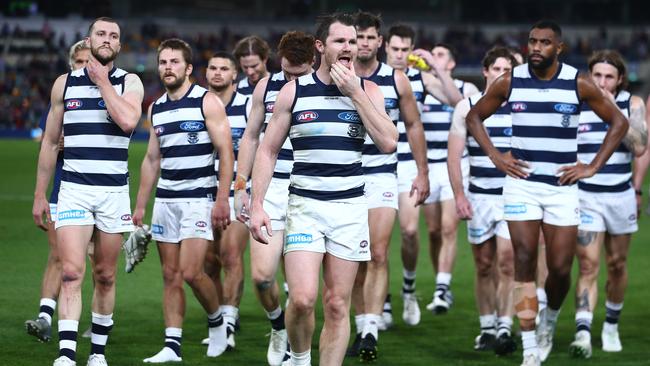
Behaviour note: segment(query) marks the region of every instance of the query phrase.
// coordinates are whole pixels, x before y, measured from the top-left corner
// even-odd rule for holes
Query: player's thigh
[[[359,261],[351,261],[337,257],[328,253],[325,257],[323,265],[324,289],[324,294],[328,296],[335,296],[344,299],[349,299],[353,286],[359,264]]]
[[[56,233],[59,257],[61,261],[64,271],[82,271],[85,267],[85,260],[88,243],[92,235],[93,227],[92,225],[81,225],[79,226],[67,226],[59,227],[56,231]]]
[[[439,232],[441,229],[441,206],[440,202],[434,202],[429,204],[425,204],[422,209],[425,217],[425,221],[429,232]]]
[[[372,253],[380,253],[385,255],[388,249],[390,238],[395,220],[396,212],[393,208],[381,207],[379,208],[375,208],[368,210],[368,224],[370,236],[370,247]]]
[[[208,245],[209,245],[209,240],[202,238],[188,238],[181,240],[180,245],[179,264],[181,271],[194,273],[203,270],[203,266]]]
[[[273,235],[269,238],[269,244],[263,244],[258,242],[251,237],[250,252],[250,256],[252,276],[254,280],[269,280],[275,277],[282,255],[284,243],[284,230],[277,230],[272,232]]]
[[[284,257],[285,265],[285,274],[288,285],[291,290],[289,294],[290,298],[294,301],[305,302],[313,304],[315,302],[318,292],[320,274],[324,253],[315,252],[300,250],[286,252]]]
[[[107,233],[97,229],[95,231],[95,236],[93,254],[95,269],[96,272],[107,271],[113,271],[117,263],[119,257],[122,244],[123,236],[121,233]]]
[[[565,272],[569,269],[576,251],[577,237],[577,226],[558,226],[546,223],[542,223],[542,227],[546,241],[546,257],[549,273],[558,270]]]

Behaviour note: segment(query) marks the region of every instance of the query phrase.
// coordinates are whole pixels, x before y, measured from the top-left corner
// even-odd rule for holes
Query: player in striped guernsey
[[[496,354],[503,355],[515,352],[516,343],[511,334],[513,306],[512,301],[513,277],[513,252],[507,225],[503,217],[503,205],[502,190],[505,174],[499,171],[481,149],[472,136],[467,135],[465,120],[468,111],[483,95],[475,94],[456,105],[449,133],[447,164],[458,216],[463,220],[468,220],[468,239],[472,246],[472,252],[476,268],[475,281],[475,295],[478,309],[481,332],[475,342],[475,350],[494,350]],[[512,126],[509,106],[505,104],[483,122],[492,142],[500,152],[507,152],[510,148],[510,137],[512,133]],[[517,62],[508,49],[503,47],[495,47],[487,52],[482,63],[487,91],[498,76],[504,73],[510,73]],[[468,151],[470,168],[469,187],[469,200],[465,193],[461,161],[464,151]]]
[[[397,173],[398,179],[398,199],[399,209],[398,214],[402,237],[402,254],[403,272],[402,295],[404,302],[402,317],[407,324],[414,325],[418,324],[420,319],[420,311],[415,294],[416,266],[419,249],[419,242],[418,233],[420,208],[416,201],[418,197],[412,194],[412,185],[420,170],[424,171],[429,170],[429,180],[434,179],[428,166],[418,169],[409,145],[404,122],[401,117],[396,126],[400,135],[397,149],[398,157]],[[461,99],[461,95],[450,74],[442,68],[436,69],[431,67],[429,71],[421,71],[415,68],[408,68],[407,57],[413,50],[415,34],[414,29],[408,26],[399,24],[391,27],[388,31],[386,49],[386,63],[395,69],[404,71],[408,76],[420,113],[425,96],[432,93],[448,103],[453,105]],[[384,318],[386,318],[387,310],[391,308],[389,295],[384,305]],[[431,66],[441,66],[435,63]]]
[[[39,313],[37,318],[28,320],[24,323],[28,334],[32,335],[44,342],[49,342],[51,337],[51,325],[61,284],[61,263],[58,255],[55,226],[53,222],[47,222],[47,236],[50,249],[41,287],[41,295]],[[60,136],[60,140],[59,150],[57,156],[52,188],[49,198],[50,213],[53,220],[56,220],[57,204],[64,158],[62,145],[64,136]],[[69,54],[69,65],[71,70],[76,70],[85,67],[89,60],[90,56],[90,50],[85,40],[76,42],[70,49]],[[39,124],[41,129],[45,131],[46,125],[47,113],[44,113]],[[93,246],[89,244],[89,249]]]
[[[267,43],[263,39],[258,36],[253,35],[241,39],[235,46],[233,53],[245,77],[237,83],[237,91],[245,96],[250,97],[253,93],[256,84],[262,79],[268,76],[266,64],[268,60],[270,49]]]
[[[239,306],[243,292],[244,280],[244,269],[243,256],[249,236],[247,225],[236,220],[233,201],[234,193],[233,185],[231,185],[229,199],[231,223],[225,231],[214,228],[214,245],[208,246],[205,265],[206,273],[213,279],[216,287],[221,288],[221,308],[227,325],[228,347],[232,349],[235,345],[234,333],[239,319]],[[237,77],[236,60],[229,52],[217,52],[209,59],[206,75],[209,91],[215,93],[224,105],[230,125],[231,136],[234,155],[236,160],[240,142],[245,130],[250,109],[249,98],[236,91],[235,82]],[[224,270],[223,285],[219,271]],[[207,345],[210,339],[206,338],[202,342]],[[218,168],[218,155],[215,162],[215,168]],[[235,160],[234,171],[238,168]]]
[[[143,87],[138,77],[114,66],[113,62],[120,50],[120,28],[114,19],[103,17],[91,22],[87,40],[92,56],[86,67],[61,76],[56,80],[52,89],[51,105],[39,158],[33,213],[35,222],[45,230],[44,218],[51,222],[45,192],[54,168],[62,126],[65,126],[64,147],[64,163],[59,197],[56,227],[62,270],[62,282],[59,297],[59,356],[54,365],[75,365],[76,343],[81,306],[81,285],[85,270],[85,255],[91,236],[95,237],[95,261],[94,276],[96,284],[92,309],[92,345],[88,365],[106,365],[104,351],[109,332],[112,327],[112,314],[114,306],[116,265],[121,245],[122,233],[132,231],[128,186],[127,156],[130,136],[140,117]]]
[[[594,176],[578,181],[581,213],[576,252],[580,269],[576,287],[576,336],[569,349],[571,356],[588,359],[592,353],[590,329],[597,298],[598,286],[597,281],[600,263],[600,248],[604,244],[606,251],[606,260],[608,272],[606,291],[606,317],[602,333],[603,350],[609,352],[620,352],[622,348],[617,329],[618,319],[622,308],[627,280],[626,260],[632,233],[637,231],[637,214],[640,209],[635,197],[635,189],[640,193],[640,187],[632,189],[632,157],[642,155],[647,147],[647,130],[644,100],[625,91],[627,83],[627,68],[622,57],[617,51],[604,50],[595,52],[588,61],[590,74],[596,84],[618,107],[629,120],[630,127],[621,144],[598,172]],[[583,105],[580,117],[578,135],[578,159],[585,164],[590,163],[603,142],[608,126],[600,119],[588,105]]]
[[[224,229],[230,224],[228,197],[229,188],[232,177],[233,156],[229,125],[223,105],[216,95],[188,80],[192,70],[192,50],[187,43],[179,39],[169,39],[162,42],[158,48],[158,74],[167,92],[150,105],[148,114],[152,124],[147,151],[141,166],[141,178],[133,220],[136,225],[141,226],[145,215],[145,209],[156,179],[160,173],[157,185],[152,218],[152,237],[157,241],[163,276],[163,309],[165,324],[165,345],[159,353],[143,361],[147,363],[180,362],[182,329],[185,308],[184,281],[188,284],[208,315],[209,341],[207,357],[217,357],[227,349],[226,328],[220,307],[215,285],[205,273],[203,267],[207,248],[213,238],[212,228]],[[219,188],[214,170],[214,150],[219,154]]]
[[[252,240],[250,257],[252,276],[258,298],[271,324],[271,333],[267,355],[269,365],[280,365],[287,349],[287,332],[285,328],[285,316],[280,303],[279,290],[275,277],[280,261],[284,244],[284,234],[288,197],[289,177],[293,163],[293,153],[291,143],[287,136],[281,147],[268,190],[264,198],[264,208],[270,217],[273,234],[269,239],[268,245]],[[282,71],[261,80],[257,85],[252,97],[250,117],[240,145],[237,174],[234,200],[237,217],[241,222],[247,222],[249,213],[249,196],[245,189],[247,180],[251,173],[256,150],[265,129],[271,118],[278,93],[285,84],[299,77],[313,72],[314,52],[314,37],[301,31],[291,31],[284,34],[278,45],[278,55],[280,56]]]
[[[355,76],[354,63],[357,53],[357,34],[354,27],[354,18],[346,14],[333,14],[322,18],[317,30],[315,46],[321,55],[319,70],[288,83],[282,88],[276,100],[274,112],[256,156],[252,203],[251,232],[255,239],[264,243],[268,241],[261,228],[266,227],[266,234],[271,234],[271,223],[263,207],[263,198],[272,175],[272,168],[284,140],[289,134],[294,150],[294,165],[291,173],[285,237],[285,268],[290,290],[286,319],[291,349],[290,365],[310,365],[311,335],[314,328],[314,303],[318,297],[319,275],[322,265],[324,279],[323,302],[325,323],[320,338],[320,365],[342,365],[349,334],[349,300],[359,261],[370,260],[368,228],[368,210],[364,193],[365,180],[363,174],[361,159],[365,134],[369,133],[381,151],[388,152],[396,150],[397,130],[383,110],[383,94],[375,83]]]
[[[570,270],[575,251],[579,213],[577,181],[595,174],[617,148],[627,129],[627,120],[610,100],[606,98],[588,76],[578,74],[576,69],[557,60],[562,49],[561,28],[555,23],[541,20],[531,28],[528,41],[528,63],[515,68],[511,74],[500,76],[467,115],[468,130],[498,169],[507,174],[503,190],[504,202],[504,216],[507,221],[515,254],[515,277],[514,302],[522,333],[524,360],[522,365],[539,365],[550,353],[554,330],[559,310],[570,286]],[[609,128],[603,143],[590,164],[577,164],[577,133],[580,102],[586,102],[602,120],[609,122]],[[492,114],[506,101],[510,104],[513,128],[510,153],[501,153],[493,146],[481,122]],[[535,335],[535,317],[537,310],[537,299],[534,284],[539,230],[545,234],[548,275],[545,286],[548,298],[548,306],[540,315],[539,326]]]

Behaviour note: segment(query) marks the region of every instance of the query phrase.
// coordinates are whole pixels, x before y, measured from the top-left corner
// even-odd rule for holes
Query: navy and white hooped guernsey
[[[372,81],[378,85],[384,95],[385,111],[396,126],[399,118],[399,96],[395,82],[395,70],[388,65],[382,62],[371,76],[365,79]],[[377,147],[368,134],[365,139],[363,150],[363,174],[391,173],[396,174],[397,164],[397,152],[389,153],[382,153]]]
[[[255,85],[250,84],[248,79],[249,78],[245,77],[237,83],[237,92],[241,94],[242,94],[248,98],[251,98],[255,88]]]
[[[273,112],[276,99],[280,90],[287,82],[283,71],[272,74],[269,78],[264,95],[265,118],[263,127],[262,128],[262,138]],[[293,149],[289,137],[287,137],[284,142],[278,155],[276,164],[274,169],[273,178],[288,180],[293,166]]]
[[[419,113],[422,113],[422,106],[425,98],[424,85],[422,79],[421,71],[414,68],[408,68],[406,71],[406,75],[409,79],[410,85],[415,98]],[[414,159],[409,145],[404,122],[404,118],[400,115],[397,125],[399,136],[397,147],[398,162],[413,161]]]
[[[226,114],[230,124],[232,143],[234,155],[234,170],[233,181],[230,188],[230,197],[234,197],[234,182],[236,175],[238,153],[240,141],[245,131],[246,125],[248,120],[249,110],[248,108],[250,99],[236,91],[229,102],[225,107]],[[217,179],[219,176],[219,160],[218,153],[215,151],[215,162],[214,162]]]
[[[63,97],[64,107],[63,123],[64,137],[64,160],[61,181],[86,187],[83,189],[101,190],[128,189],[128,150],[131,132],[125,132],[111,119],[99,89],[90,79],[85,68],[68,73]],[[118,96],[123,94],[125,78],[128,73],[121,69],[114,67],[109,73],[109,79]]]
[[[441,163],[446,163],[447,159],[447,144],[454,108],[438,100],[430,94],[426,94],[422,107],[421,118],[423,125],[427,147],[427,153],[428,163],[432,164]],[[463,96],[465,82],[454,78],[454,83]]]
[[[305,197],[321,200],[338,200],[364,196],[365,179],[363,173],[361,160],[366,130],[351,98],[343,95],[335,84],[325,85],[314,73],[296,79],[296,93],[292,109],[290,136],[294,151],[294,162],[289,189],[290,193]],[[363,88],[363,78],[361,84]]]
[[[631,185],[633,155],[624,144],[620,144],[602,168],[593,176],[579,181],[578,186],[580,190],[591,192],[620,192],[628,190]],[[578,134],[578,158],[582,163],[589,164],[593,159],[600,148],[607,132],[609,125],[597,116],[587,103],[583,103],[579,121]],[[616,104],[626,118],[630,116],[630,92],[622,91],[616,95]]]
[[[205,122],[202,105],[207,90],[193,83],[186,94],[178,100],[170,100],[166,92],[152,105],[152,125],[160,144],[161,161],[160,163],[161,171],[156,193],[156,200],[168,201],[206,198],[210,200],[214,200],[217,188],[217,181],[214,169],[214,149]]]
[[[468,134],[467,141],[470,167],[469,188],[469,192],[476,194],[480,194],[501,195],[505,179],[505,173],[498,170],[490,159],[481,148],[472,135]],[[493,144],[500,152],[506,152],[510,150],[510,141],[512,134],[512,124],[510,107],[508,103],[502,106],[491,116],[482,122]],[[480,93],[469,97],[470,109],[481,99],[484,94]]]
[[[556,75],[550,80],[540,80],[530,71],[528,63],[518,66],[512,70],[511,86],[508,100],[511,109],[513,129],[511,144],[513,157],[530,163],[528,181],[545,183],[558,186],[558,171],[561,167],[574,165],[577,161],[577,133],[580,111],[580,102],[577,87],[578,70],[568,64],[560,63]]]

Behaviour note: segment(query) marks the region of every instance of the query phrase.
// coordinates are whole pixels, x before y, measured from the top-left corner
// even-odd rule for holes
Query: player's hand
[[[250,198],[248,194],[245,189],[240,190],[235,190],[234,195],[234,206],[236,219],[241,222],[245,223],[249,220],[250,216],[249,205],[250,207]]]
[[[429,71],[435,75],[437,75],[444,72],[444,65],[440,65],[440,64],[436,62],[432,54],[428,51],[424,49],[418,48],[420,49],[416,49],[411,53],[422,58],[426,62],[430,69]]]
[[[143,221],[145,214],[145,208],[143,207],[136,207],[134,210],[132,217],[132,221],[134,225],[140,227],[143,225]]]
[[[107,66],[103,65],[93,57],[91,56],[88,63],[87,62],[86,68],[88,75],[91,81],[97,86],[106,85],[106,83],[110,84],[108,72],[109,73],[110,69]]]
[[[458,217],[462,220],[471,220],[473,216],[473,212],[472,207],[470,203],[464,193],[460,193],[455,199],[456,210]]]
[[[529,168],[529,164],[522,160],[517,159],[513,157],[510,151],[504,153],[499,153],[493,161],[497,169],[501,171],[514,178],[526,178],[530,175],[523,169]]]
[[[350,63],[349,67],[344,65],[340,62],[337,62],[331,66],[330,75],[332,79],[343,95],[350,97],[357,93],[361,90],[360,78],[356,75],[353,64]]]
[[[418,174],[413,181],[409,195],[409,197],[413,197],[413,195],[417,193],[415,205],[416,207],[424,203],[424,202],[428,197],[430,193],[430,185],[429,181],[428,174]]]
[[[252,208],[249,226],[251,234],[255,240],[263,244],[268,244],[269,242],[268,237],[272,237],[272,229],[270,219],[267,213],[263,209],[262,205],[253,205]],[[265,226],[266,236],[261,228]]]
[[[211,217],[213,229],[225,230],[230,223],[230,210],[229,203],[227,199],[217,199],[212,206]]]
[[[589,163],[589,165],[578,162],[576,165],[569,166],[565,166],[560,168],[557,173],[559,176],[558,183],[561,185],[570,185],[576,183],[578,180],[591,177],[597,172]]]
[[[34,221],[37,226],[44,231],[48,231],[48,224],[52,222],[50,210],[48,201],[44,197],[34,198],[32,213]]]

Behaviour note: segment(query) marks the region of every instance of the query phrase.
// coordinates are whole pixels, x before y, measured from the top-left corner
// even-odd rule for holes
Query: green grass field
[[[46,237],[32,222],[31,212],[38,148],[36,143],[25,140],[0,140],[0,172],[0,234],[2,249],[0,257],[0,366],[49,365],[57,357],[58,340],[44,344],[25,334],[24,321],[37,315],[41,279],[48,252]],[[399,293],[401,285],[401,263],[399,255],[399,232],[395,230],[391,247],[391,288],[396,325],[380,337],[378,365],[519,365],[521,358],[519,350],[511,357],[498,358],[492,353],[473,352],[473,341],[479,330],[477,314],[473,296],[473,266],[463,224],[459,234],[459,251],[452,284],[456,302],[448,315],[435,317],[423,309],[433,292],[434,278],[423,241],[418,270],[417,289],[423,314],[421,323],[416,327],[405,326],[401,319],[402,308]],[[645,286],[650,276],[649,262],[650,254],[645,246],[650,242],[650,229],[646,228],[649,219],[645,216],[640,223],[641,231],[634,236],[629,261],[630,280],[620,326],[624,351],[618,354],[607,354],[600,350],[600,333],[604,315],[603,296],[604,278],[602,269],[600,283],[601,294],[593,328],[594,354],[590,361],[577,361],[569,358],[567,350],[574,333],[574,299],[571,291],[561,314],[555,340],[555,348],[545,365],[587,364],[594,365],[650,365],[650,319],[648,311],[650,292]],[[157,353],[163,345],[162,283],[156,249],[151,249],[147,259],[131,274],[125,274],[120,260],[114,324],[107,349],[107,358],[111,365],[141,365],[142,359]],[[264,365],[270,325],[253,293],[247,257],[247,270],[244,295],[240,312],[242,328],[237,337],[237,349],[216,359],[207,359],[200,341],[207,333],[204,313],[188,288],[188,304],[183,336],[183,357],[185,365]],[[130,146],[131,196],[135,196],[138,183],[139,166],[147,145],[135,142]],[[89,325],[91,287],[87,276],[84,291],[84,309],[80,325],[81,332]],[[78,347],[78,362],[84,364],[90,348],[89,340],[81,338]],[[317,364],[319,321],[313,343],[313,362]],[[356,365],[357,360],[347,360],[345,365]],[[426,231],[422,225],[421,237],[425,238]]]

